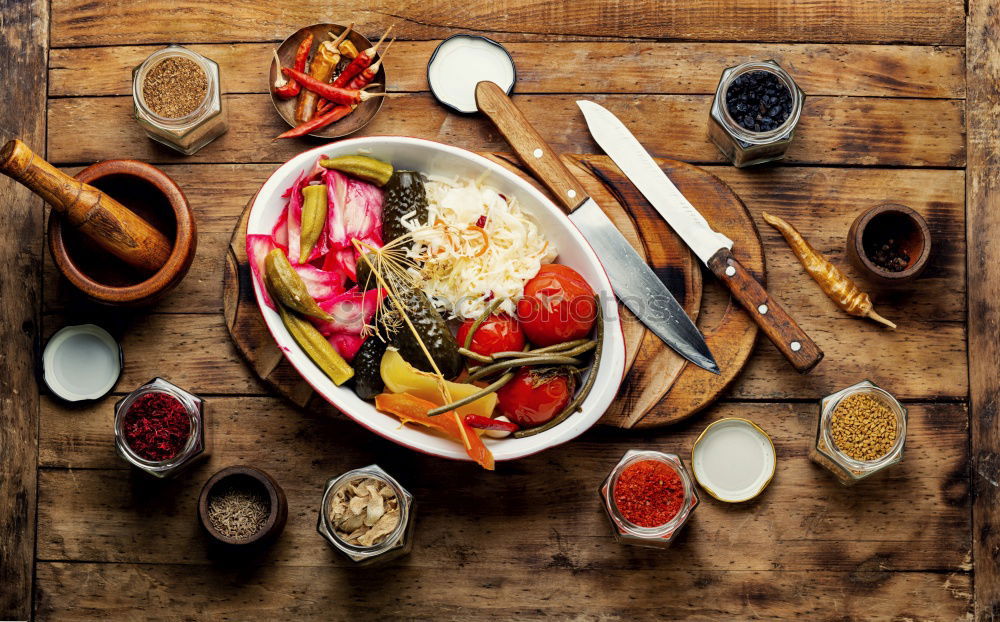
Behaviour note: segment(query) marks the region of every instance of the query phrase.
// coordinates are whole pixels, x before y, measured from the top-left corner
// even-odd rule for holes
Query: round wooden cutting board
[[[563,160],[634,247],[642,254],[703,332],[721,370],[718,376],[687,363],[638,322],[627,309],[619,305],[626,344],[628,370],[618,397],[600,423],[624,428],[660,426],[684,420],[712,403],[738,375],[748,359],[756,339],[757,325],[714,283],[703,291],[701,265],[655,210],[606,156],[563,156]],[[312,399],[320,399],[283,356],[265,326],[255,299],[245,248],[246,223],[249,212],[249,203],[234,231],[227,254],[223,294],[224,314],[234,344],[261,379],[298,406],[306,407]],[[734,241],[733,253],[762,284],[766,284],[763,247],[752,218],[739,198],[721,180],[697,167],[673,160],[658,159],[658,164],[714,228]],[[500,154],[483,154],[537,185],[514,157]]]

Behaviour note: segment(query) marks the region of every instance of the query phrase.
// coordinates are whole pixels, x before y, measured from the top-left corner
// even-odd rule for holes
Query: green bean
[[[534,356],[541,354],[563,354],[567,351],[588,344],[594,344],[593,340],[585,339],[578,339],[531,350],[523,351],[504,351],[495,353],[492,355],[494,359]],[[592,348],[585,348],[581,353],[587,351]]]
[[[494,361],[491,357],[483,355],[463,347],[458,348],[459,353],[469,358],[477,361],[483,363],[493,363]]]
[[[532,358],[511,359],[480,367],[474,372],[469,375],[468,382],[474,381],[502,370],[525,366],[552,365],[570,365],[575,366],[583,363],[578,359],[553,355],[546,355]]]
[[[594,385],[602,355],[604,330],[602,305],[599,296],[595,296],[597,300],[597,313],[596,322],[597,326],[596,337],[596,347],[593,357],[593,363],[589,377],[573,399],[562,412],[552,419],[544,424],[531,428],[519,430],[513,433],[513,438],[525,438],[548,430],[561,423],[580,408]]]
[[[503,302],[504,298],[497,297],[474,322],[470,328],[462,345],[466,349],[470,348],[475,333],[481,325],[496,309]]]
[[[477,392],[470,395],[462,399],[446,405],[429,410],[426,414],[429,417],[437,416],[471,403],[496,391],[505,385],[513,378],[514,374],[510,372],[505,374],[491,384]]]

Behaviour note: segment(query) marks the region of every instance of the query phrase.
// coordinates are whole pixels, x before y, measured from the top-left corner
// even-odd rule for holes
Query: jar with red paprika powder
[[[601,486],[600,491],[604,506],[612,525],[615,538],[624,544],[661,548],[668,547],[686,523],[699,502],[692,480],[682,460],[675,454],[652,451],[629,450],[622,458]]]
[[[161,378],[155,378],[116,403],[115,410],[115,447],[120,456],[133,466],[157,478],[170,477],[208,454],[203,400]]]

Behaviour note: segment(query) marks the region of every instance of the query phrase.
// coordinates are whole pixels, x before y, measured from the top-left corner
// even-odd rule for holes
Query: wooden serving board
[[[628,371],[616,400],[600,423],[623,428],[660,426],[684,420],[713,403],[740,372],[751,354],[757,333],[756,324],[713,281],[703,289],[701,264],[607,156],[567,155],[562,159],[630,242],[643,255],[691,317],[695,319],[722,371],[717,376],[686,362],[641,325],[625,307],[619,304],[626,345]],[[249,212],[249,203],[234,231],[227,254],[223,294],[224,313],[232,340],[258,377],[300,407],[307,407],[313,399],[320,399],[283,356],[265,326],[256,303],[245,248],[246,224]],[[691,199],[712,226],[734,240],[734,255],[765,285],[764,249],[752,218],[740,199],[721,180],[697,167],[673,160],[657,159],[658,163],[685,195]],[[539,187],[513,156],[489,153],[484,154]]]

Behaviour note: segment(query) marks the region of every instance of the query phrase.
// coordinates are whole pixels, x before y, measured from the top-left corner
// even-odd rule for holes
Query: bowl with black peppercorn
[[[710,113],[709,137],[730,160],[738,168],[782,159],[793,138],[806,96],[788,73],[772,60],[757,62],[749,62],[725,69],[719,82]]]
[[[891,288],[904,285],[917,278],[925,269],[930,255],[931,245],[930,229],[926,221],[918,212],[904,205],[885,203],[867,210],[857,217],[848,231],[847,253],[851,262],[873,283]]]

